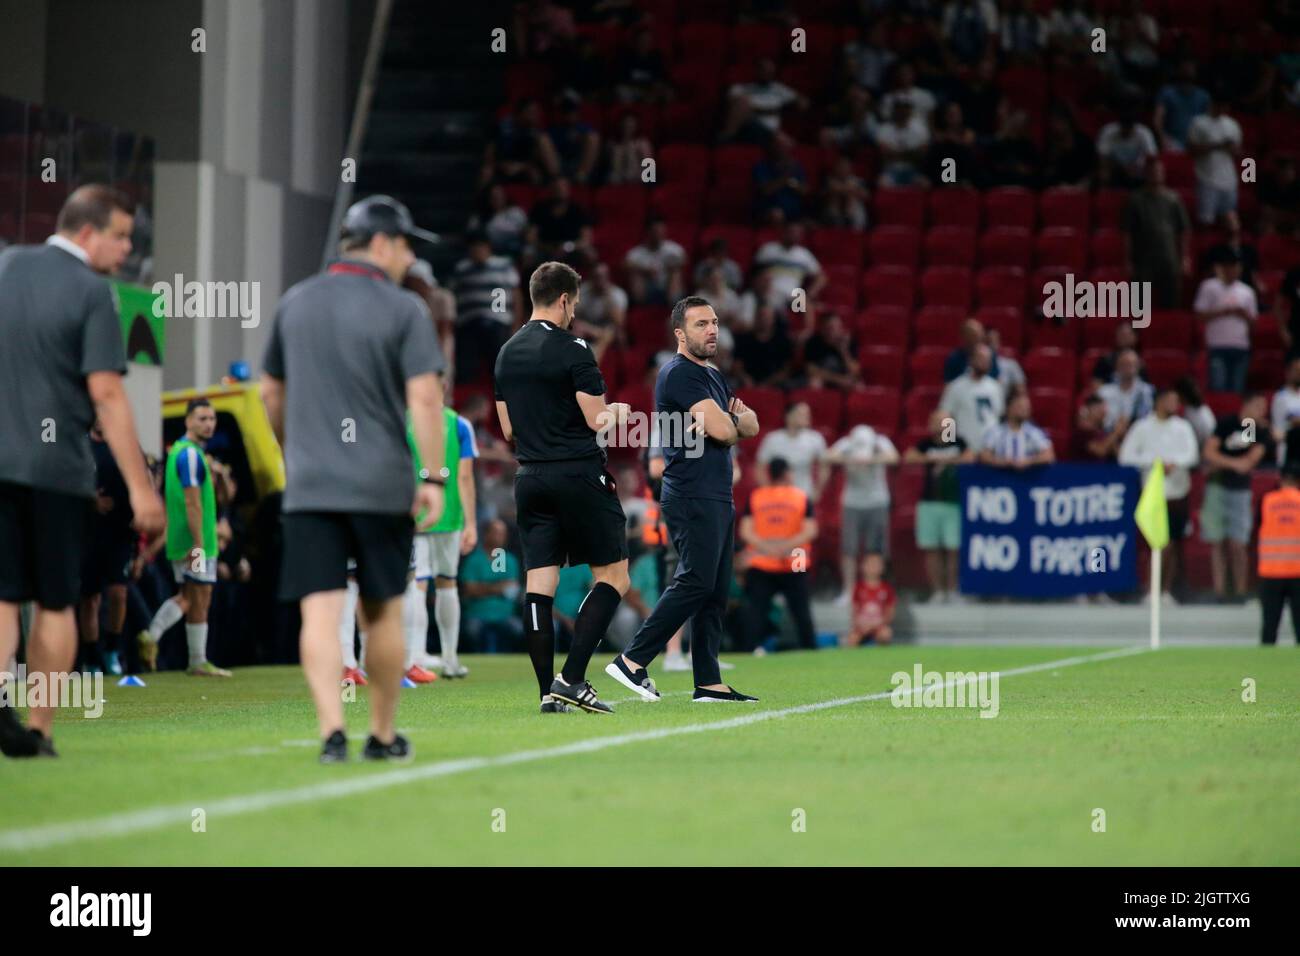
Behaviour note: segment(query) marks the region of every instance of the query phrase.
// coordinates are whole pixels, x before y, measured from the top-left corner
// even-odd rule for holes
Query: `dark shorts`
[[[131,565],[136,553],[136,534],[129,529],[105,528],[98,522],[92,522],[81,568],[81,596],[88,597],[102,593],[108,586],[123,585],[129,580]]]
[[[602,467],[590,465],[564,467],[523,465],[515,477],[515,501],[526,570],[544,567],[587,564],[595,567],[613,564],[628,557],[626,520],[613,478]]]
[[[0,600],[15,603],[32,600],[45,609],[60,610],[76,603],[79,598],[82,560],[93,507],[91,498],[0,482]]]
[[[280,600],[293,601],[314,593],[346,589],[349,558],[356,561],[356,575],[360,596],[365,599],[382,600],[400,595],[406,590],[415,524],[408,514],[359,514],[328,512],[295,512],[283,515],[283,551],[280,584]]]
[[[1182,541],[1185,537],[1190,514],[1190,508],[1188,498],[1167,500],[1167,507],[1170,541]]]

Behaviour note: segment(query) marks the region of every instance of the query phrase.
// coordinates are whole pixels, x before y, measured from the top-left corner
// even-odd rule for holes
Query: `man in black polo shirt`
[[[499,352],[495,369],[496,406],[505,438],[513,443],[520,466],[515,479],[515,498],[528,582],[522,618],[541,698],[541,713],[563,712],[570,704],[591,713],[612,714],[586,679],[587,666],[629,586],[626,521],[613,479],[605,469],[606,454],[597,437],[627,420],[628,405],[606,404],[603,378],[588,343],[570,332],[579,299],[580,276],[570,267],[558,262],[545,262],[534,271],[529,284],[533,315]],[[578,610],[570,652],[559,676],[553,673],[554,631],[552,608],[561,565],[590,564],[594,584]]]
[[[731,394],[722,375],[709,360],[717,353],[718,317],[706,299],[692,295],[675,303],[671,323],[679,346],[677,354],[659,372],[655,392],[661,444],[666,456],[660,507],[679,558],[675,576],[625,652],[607,666],[605,672],[646,700],[656,701],[661,698],[646,670],[681,625],[690,620],[696,701],[752,702],[756,700],[721,682],[718,657],[732,572],[735,516],[730,449],[739,439],[756,437],[760,427],[755,413]],[[687,441],[689,427],[705,437],[702,443]]]
[[[284,544],[280,599],[299,601],[302,620],[300,644],[303,667],[316,705],[323,743],[321,762],[346,762],[347,746],[339,687],[342,658],[338,635],[346,592],[348,559],[352,557],[368,628],[367,664],[371,707],[371,732],[362,755],[369,760],[409,759],[410,743],[395,731],[395,716],[406,653],[402,625],[402,596],[406,589],[416,516],[423,531],[441,516],[445,480],[441,374],[445,365],[425,303],[397,285],[415,259],[408,240],[436,238],[416,228],[406,207],[387,196],[372,196],[349,207],[343,223],[340,261],[289,289],[280,302],[265,356],[262,392],[268,415],[285,455]],[[406,436],[407,411],[425,470],[417,477]]]
[[[34,599],[37,609],[27,652],[29,677],[53,688],[74,661],[77,639],[74,606],[80,596],[80,575],[95,491],[95,467],[87,434],[96,417],[124,480],[135,529],[153,536],[165,525],[162,504],[148,475],[122,379],[127,367],[122,330],[110,287],[101,274],[116,272],[131,250],[132,218],[128,201],[107,187],[93,184],[75,189],[58,216],[55,234],[42,246],[17,246],[0,253],[0,670],[7,666],[18,646],[20,604]],[[10,707],[0,706],[0,751],[9,756],[56,756],[51,741],[52,708],[48,705],[29,708],[30,729],[24,729]]]

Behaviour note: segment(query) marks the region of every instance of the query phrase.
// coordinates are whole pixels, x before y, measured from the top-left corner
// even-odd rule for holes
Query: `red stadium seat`
[[[803,388],[790,391],[787,397],[788,403],[805,402],[810,406],[813,427],[820,429],[828,429],[838,434],[842,431],[844,393],[837,388]]]
[[[860,269],[864,260],[865,236],[863,232],[844,228],[821,227],[815,230],[809,238],[808,246],[823,266],[842,264]]]
[[[738,184],[732,183],[727,185],[715,184],[706,194],[705,204],[706,216],[710,223],[747,224],[753,219],[753,207],[749,180]]]
[[[669,313],[664,306],[633,306],[627,310],[626,322],[628,333],[637,347],[660,348],[667,338]]]
[[[1038,205],[1041,224],[1044,228],[1061,227],[1074,229],[1086,233],[1090,227],[1090,214],[1091,198],[1089,193],[1085,190],[1074,187],[1058,187],[1045,190],[1040,196]]]
[[[978,231],[981,221],[981,210],[982,202],[980,193],[974,189],[960,188],[934,189],[929,195],[929,222],[934,226],[945,226],[962,227]]]
[[[903,266],[914,269],[920,265],[921,232],[918,228],[911,226],[878,226],[869,233],[868,244],[870,263],[874,266]]]
[[[756,247],[753,229],[746,226],[722,225],[711,225],[702,229],[698,237],[697,260],[707,257],[709,244],[715,239],[724,239],[728,243],[727,255],[736,262],[744,275],[748,274]]]
[[[1216,418],[1239,412],[1243,397],[1233,392],[1211,392],[1207,391],[1204,395],[1205,402],[1214,413]]]
[[[1084,234],[1077,229],[1064,227],[1052,227],[1041,230],[1035,241],[1035,260],[1038,267],[1062,267],[1081,278],[1088,265],[1088,249]]]
[[[1042,428],[1047,430],[1068,433],[1071,427],[1074,415],[1073,390],[1050,387],[1030,387],[1029,394],[1032,406],[1032,420]]]
[[[1086,392],[1091,390],[1092,374],[1099,359],[1110,354],[1111,348],[1086,348],[1079,357],[1077,365],[1078,369],[1077,380],[1082,391]]]
[[[1001,187],[988,190],[984,195],[984,220],[987,228],[1000,227],[1011,227],[1032,230],[1037,226],[1036,198],[1034,192],[1021,187]]]
[[[844,412],[844,428],[847,430],[858,424],[867,424],[877,431],[892,435],[898,430],[901,412],[901,401],[899,392],[895,389],[873,386],[846,393]]]
[[[644,186],[639,184],[601,186],[595,191],[594,208],[597,222],[618,221],[643,222],[646,216],[649,190]],[[698,217],[700,206],[698,197],[693,206],[693,214]]]
[[[1188,374],[1190,370],[1190,355],[1185,351],[1170,349],[1153,349],[1147,348],[1142,351],[1142,359],[1147,380],[1158,388],[1171,386],[1180,378]]]
[[[920,279],[920,293],[922,303],[928,305],[950,305],[964,310],[970,308],[972,299],[972,269],[963,267],[933,266],[923,270]]]
[[[909,357],[908,363],[913,387],[940,386],[944,384],[943,367],[951,348],[943,345],[928,345],[922,344],[916,348]]]
[[[1031,349],[1021,357],[1020,363],[1029,385],[1042,387],[1047,386],[1065,390],[1072,394],[1075,390],[1075,380],[1076,366],[1073,353],[1059,348],[1045,347]]]
[[[864,345],[884,345],[897,347],[906,353],[910,346],[910,324],[911,314],[909,310],[898,306],[879,305],[869,307],[859,312],[855,324],[859,341]]]
[[[1258,249],[1261,269],[1285,270],[1300,266],[1300,240],[1289,239],[1277,234],[1269,234],[1260,239]]]
[[[1285,378],[1286,353],[1279,349],[1262,349],[1257,346],[1252,350],[1248,372],[1247,385],[1249,390],[1261,391],[1271,395],[1283,382]]]
[[[938,406],[943,390],[941,386],[932,385],[910,388],[904,402],[905,427],[909,432],[918,429],[923,431],[927,429],[929,416]]]
[[[1090,242],[1092,264],[1096,267],[1114,267],[1128,269],[1125,238],[1124,234],[1117,229],[1103,228],[1093,232]]]
[[[915,304],[915,276],[911,269],[894,266],[872,266],[863,276],[861,289],[864,306],[889,305],[899,306],[911,310]]]
[[[925,226],[927,197],[924,190],[912,188],[883,188],[877,191],[874,201],[874,221],[879,225],[904,225],[919,229]]]
[[[712,163],[713,183],[720,184],[741,180],[748,184],[751,180],[753,167],[762,159],[762,151],[760,147],[746,144],[729,144],[714,148],[712,155]]]
[[[998,266],[1003,267],[1014,267],[1026,270],[1032,267],[1033,247],[1033,236],[1029,229],[1018,227],[1005,227],[999,226],[986,231],[979,239],[979,262],[982,267]]]
[[[860,348],[858,359],[862,367],[862,377],[865,384],[899,388],[903,386],[906,367],[903,350],[891,346],[865,345]]]
[[[979,306],[1013,307],[1022,310],[1025,306],[1028,289],[1025,270],[1012,267],[989,267],[980,269],[976,276],[976,294]]]
[[[733,26],[718,22],[686,22],[680,27],[677,34],[677,41],[680,59],[691,59],[706,51],[709,59],[722,64],[730,59]]]
[[[1166,185],[1173,189],[1194,188],[1196,184],[1194,161],[1193,157],[1187,153],[1164,152],[1160,155],[1165,171]]]
[[[786,402],[785,394],[779,389],[767,387],[748,387],[736,389],[736,395],[748,406],[754,410],[764,430],[770,432],[782,427]]]
[[[941,346],[949,348],[955,347],[959,338],[960,326],[967,316],[967,310],[946,306],[929,305],[921,308],[914,317],[913,324],[917,346]]]
[[[1149,327],[1137,331],[1143,349],[1174,349],[1188,352],[1193,346],[1193,340],[1196,327],[1196,319],[1190,313],[1181,311],[1155,311],[1151,314]]]
[[[677,184],[658,187],[649,193],[649,206],[660,218],[670,221],[699,221],[703,212],[706,189],[696,184]],[[623,217],[628,221],[639,221],[634,211],[630,211]],[[640,216],[640,220],[645,219],[644,210]],[[615,210],[614,215],[618,217],[619,211]]]
[[[1120,229],[1122,225],[1122,214],[1128,199],[1128,191],[1116,189],[1100,189],[1093,194],[1092,203],[1091,220],[1094,227]]]
[[[970,226],[934,226],[927,232],[923,243],[925,263],[930,266],[951,266],[974,267],[976,257],[976,233]]]
[[[1040,318],[1028,325],[1028,340],[1031,348],[1056,347],[1072,352],[1077,349],[1082,320],[1074,319],[1056,320]]]
[[[1086,349],[1104,349],[1108,351],[1114,348],[1115,338],[1115,330],[1118,325],[1130,321],[1129,319],[1107,317],[1101,318],[1095,317],[1077,320],[1081,327],[1081,335],[1082,347]]]
[[[1001,344],[1005,347],[1010,347],[1018,352],[1023,347],[1024,335],[1023,308],[1000,306],[981,306],[975,313],[975,318],[981,322],[985,329],[996,329],[999,333]]]
[[[1275,313],[1261,311],[1251,336],[1252,349],[1268,351],[1274,350],[1285,351],[1285,346],[1282,340]]]

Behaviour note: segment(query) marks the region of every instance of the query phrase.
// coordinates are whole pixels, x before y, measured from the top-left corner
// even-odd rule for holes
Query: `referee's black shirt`
[[[496,400],[505,401],[515,439],[515,456],[521,464],[589,459],[603,463],[605,456],[575,397],[576,391],[599,396],[607,390],[588,342],[557,326],[541,319],[527,322],[501,347],[496,360],[494,389]]]

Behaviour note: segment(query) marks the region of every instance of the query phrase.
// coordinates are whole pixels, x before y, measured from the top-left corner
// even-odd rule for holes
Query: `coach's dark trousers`
[[[1296,635],[1296,642],[1300,646],[1300,578],[1274,578],[1260,577],[1259,582],[1259,595],[1262,613],[1262,628],[1261,639],[1263,644],[1271,645],[1276,643],[1282,615],[1284,603],[1289,603],[1293,628]]]
[[[700,686],[721,684],[718,660],[733,565],[735,509],[730,501],[672,497],[661,501],[661,510],[679,558],[675,576],[624,652],[626,657],[642,666],[648,666],[682,625],[689,621],[695,685]]]
[[[750,567],[746,573],[745,595],[746,631],[751,650],[762,644],[769,630],[768,616],[774,596],[779,593],[785,596],[787,606],[795,624],[800,646],[805,649],[815,649],[815,633],[811,612],[807,573],[797,572],[777,573]]]

